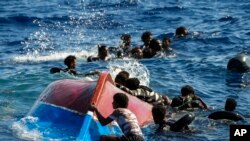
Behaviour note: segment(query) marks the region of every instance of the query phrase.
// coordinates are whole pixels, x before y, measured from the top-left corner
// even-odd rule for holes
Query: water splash
[[[144,85],[149,86],[149,82],[150,82],[149,78],[150,78],[149,70],[142,64],[135,60],[117,60],[115,61],[113,63],[113,61],[108,64],[108,68],[112,77],[112,78],[116,78],[115,77],[120,71],[124,70],[130,73],[130,78],[135,77],[139,79],[141,84]]]

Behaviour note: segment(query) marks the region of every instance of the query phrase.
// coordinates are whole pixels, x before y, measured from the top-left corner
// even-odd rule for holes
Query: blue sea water
[[[194,87],[197,95],[203,98],[213,110],[223,109],[226,98],[233,97],[238,101],[237,111],[249,117],[250,113],[250,85],[250,73],[234,74],[226,71],[227,61],[236,54],[243,53],[249,55],[250,35],[250,0],[206,0],[202,1],[192,0],[187,1],[173,0],[51,0],[47,1],[41,0],[0,0],[0,101],[0,140],[43,140],[37,132],[25,132],[22,126],[16,123],[26,115],[44,88],[53,81],[61,79],[84,79],[64,74],[50,74],[49,69],[56,66],[64,67],[63,60],[68,55],[75,55],[78,61],[77,68],[80,72],[87,72],[93,70],[109,70],[113,76],[121,69],[128,70],[133,76],[138,76],[143,83],[152,87],[155,91],[167,95],[171,98],[180,94],[180,88],[184,85],[188,84]],[[142,44],[140,37],[144,31],[151,31],[156,38],[168,35],[173,36],[175,29],[180,26],[186,26],[192,35],[187,38],[178,40],[172,40],[171,46],[177,56],[164,56],[160,58],[137,60],[129,59],[90,63],[86,63],[86,56],[95,55],[97,51],[96,44],[104,44],[111,46],[118,46],[122,33],[131,33],[133,46]],[[195,131],[191,133],[174,133],[169,131],[159,135],[154,134],[154,124],[142,129],[147,140],[200,140],[204,141],[213,140],[229,140],[229,124],[250,124],[249,118],[242,122],[234,123],[209,121],[206,117],[211,111],[196,111],[196,120],[190,125]],[[66,137],[58,140],[70,140]]]

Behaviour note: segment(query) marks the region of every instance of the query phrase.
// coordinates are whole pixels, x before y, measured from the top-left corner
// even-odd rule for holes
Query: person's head
[[[182,87],[181,90],[181,94],[184,98],[185,97],[189,95],[191,96],[195,94],[195,92],[192,86],[188,85],[186,85]]]
[[[67,56],[64,60],[64,64],[69,68],[67,69],[75,69],[76,65],[76,57],[72,55]]]
[[[171,41],[170,38],[166,37],[164,39],[163,37],[162,44],[162,48],[164,49],[168,49],[170,46]]]
[[[162,46],[160,40],[154,38],[154,39],[151,40],[149,46],[150,49],[151,47],[152,51],[157,52],[157,51],[161,51],[162,48],[160,47]]]
[[[143,33],[141,37],[141,39],[144,43],[144,44],[148,45],[150,42],[152,38],[152,33],[148,31],[147,31]]]
[[[140,82],[138,78],[130,78],[126,80],[126,84],[127,88],[129,88],[131,90],[135,90],[139,88]]]
[[[125,46],[130,46],[131,40],[131,35],[129,34],[122,34],[121,39],[123,42]]]
[[[129,100],[127,95],[123,93],[116,93],[113,97],[113,103],[112,104],[114,109],[119,108],[127,108],[128,106],[128,104]]]
[[[124,55],[122,51],[120,49],[118,52],[117,50],[116,57],[119,58],[123,58]]]
[[[180,37],[182,37],[188,35],[188,29],[187,31],[186,27],[182,26],[180,27],[179,27],[176,29],[175,36]]]
[[[164,120],[166,113],[166,107],[165,107],[161,105],[154,105],[152,109],[152,113],[153,119],[155,123],[155,124],[159,124]]]
[[[227,98],[225,105],[225,110],[228,111],[234,111],[237,105],[237,103],[235,99],[231,98]]]
[[[99,56],[101,60],[105,60],[105,59],[108,55],[108,48],[104,45],[98,45],[98,56]]]
[[[132,49],[131,52],[131,56],[136,59],[140,59],[143,58],[143,54],[142,50],[138,47],[136,47]]]
[[[129,77],[129,73],[126,71],[122,71],[118,73],[115,78],[115,82],[121,85],[126,86],[126,81]]]

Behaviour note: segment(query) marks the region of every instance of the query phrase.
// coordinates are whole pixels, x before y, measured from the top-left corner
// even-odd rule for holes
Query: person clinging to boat
[[[122,136],[102,135],[100,140],[103,141],[144,141],[144,137],[141,130],[136,117],[134,113],[132,113],[128,108],[127,110],[129,100],[127,95],[123,93],[116,93],[113,97],[113,101],[112,105],[114,109],[114,112],[106,118],[102,116],[95,105],[91,105],[88,109],[95,112],[98,119],[103,126],[108,124],[112,122],[112,121],[116,121],[121,129],[123,133],[123,135]]]
[[[120,86],[120,90],[121,89],[129,94],[133,95],[142,100],[153,105],[170,105],[171,101],[166,95],[162,95],[154,91],[150,88],[146,86],[142,85],[140,85],[140,82],[138,78],[127,78],[129,79],[125,80],[125,84],[126,85]]]
[[[154,105],[152,109],[152,114],[154,122],[157,125],[159,125],[157,129],[156,128],[156,133],[162,132],[163,131],[169,129],[172,131],[177,132],[185,132],[190,130],[188,126],[188,125],[192,123],[192,122],[195,118],[195,116],[194,115],[189,113],[185,115],[178,120],[171,119],[171,115],[167,113],[167,108],[165,106],[159,105]]]
[[[208,109],[208,107],[207,105],[199,96],[195,95],[195,92],[192,86],[188,85],[186,85],[181,88],[181,95],[176,97],[172,99],[171,107],[172,107],[178,110],[186,110],[196,108],[204,109]]]

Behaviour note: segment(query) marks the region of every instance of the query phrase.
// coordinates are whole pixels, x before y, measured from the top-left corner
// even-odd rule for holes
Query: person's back
[[[172,102],[171,101],[167,96],[163,95],[161,95],[155,92],[150,88],[146,86],[140,85],[140,82],[138,78],[129,78],[128,80],[127,78],[126,84],[127,88],[125,87],[121,88],[126,92],[127,92],[132,95],[137,97],[142,100],[146,102],[155,105],[153,104],[160,105],[168,105]]]
[[[101,138],[102,141],[118,140],[125,141],[144,141],[144,138],[142,132],[140,128],[136,117],[134,113],[132,113],[128,108],[127,110],[129,100],[126,94],[120,93],[116,93],[113,97],[113,101],[112,105],[114,109],[113,113],[106,118],[103,117],[95,106],[93,104],[90,108],[90,110],[92,110],[96,112],[97,117],[102,125],[106,125],[112,122],[112,121],[116,121],[124,134],[124,135],[120,137],[110,136],[103,135]]]

